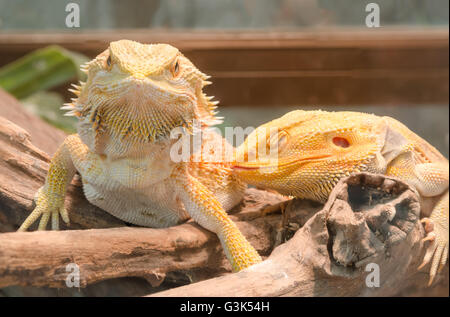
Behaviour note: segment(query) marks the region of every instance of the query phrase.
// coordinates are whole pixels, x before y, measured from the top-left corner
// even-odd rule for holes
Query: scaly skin
[[[276,190],[283,194],[325,202],[336,183],[342,178],[358,172],[366,172],[379,173],[399,178],[415,188],[422,198],[434,197],[438,200],[430,216],[422,219],[428,236],[423,241],[431,241],[420,268],[431,262],[429,285],[433,280],[439,267],[443,267],[447,261],[449,240],[449,164],[447,159],[428,143],[399,122],[389,117],[380,117],[368,114],[352,112],[294,111],[257,128],[236,151],[236,160],[233,167],[241,179],[247,183],[264,188]],[[275,155],[270,156],[266,149],[271,143],[278,146]],[[273,130],[278,130],[277,134],[273,134]]]
[[[71,91],[78,96],[63,108],[80,119],[77,128],[78,134],[68,136],[52,159],[44,186],[37,193],[35,208],[19,229],[24,231],[41,216],[39,229],[44,230],[52,217],[52,229],[58,229],[59,213],[65,222],[69,222],[69,216],[64,207],[64,198],[67,187],[77,170],[81,177],[85,196],[93,204],[123,220],[137,225],[153,227],[166,227],[178,224],[191,217],[202,226],[216,233],[234,270],[238,271],[262,260],[225,212],[241,201],[246,186],[232,174],[231,166],[220,159],[215,162],[197,161],[200,156],[196,153],[182,163],[171,159],[171,148],[178,140],[170,137],[171,130],[180,127],[191,134],[200,132],[213,150],[223,145],[231,147],[222,137],[212,131],[209,127],[220,121],[215,117],[215,104],[202,91],[208,77],[200,71],[174,47],[165,44],[145,45],[132,41],[122,40],[110,43],[109,48],[83,67],[88,76],[87,81]],[[195,119],[201,124],[199,130],[192,127]]]

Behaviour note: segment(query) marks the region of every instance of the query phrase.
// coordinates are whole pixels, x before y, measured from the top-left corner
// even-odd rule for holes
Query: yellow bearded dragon
[[[428,235],[423,239],[430,242],[420,269],[431,261],[430,280],[431,285],[439,267],[443,267],[447,261],[449,241],[449,161],[432,146],[395,119],[388,117],[381,117],[369,114],[352,112],[301,111],[289,112],[282,117],[262,125],[250,134],[242,145],[237,148],[234,170],[244,182],[263,188],[276,190],[282,194],[325,202],[336,183],[342,178],[358,172],[367,172],[383,174],[396,177],[404,181],[414,188],[423,200],[429,197],[435,197],[437,201],[430,215],[426,215],[421,220]],[[269,153],[268,149],[272,144],[277,151]]]
[[[45,229],[51,217],[52,229],[57,230],[59,226],[59,214],[67,224],[70,216],[64,207],[66,188],[77,171],[81,176],[84,194],[90,202],[124,221],[141,226],[164,227],[175,225],[192,218],[203,227],[217,234],[233,269],[237,271],[259,262],[261,258],[230,219],[226,212],[241,201],[246,186],[233,175],[230,165],[223,162],[204,162],[199,155],[192,154],[192,158],[179,162],[171,159],[171,148],[178,140],[170,137],[171,131],[180,126],[190,133],[194,133],[193,121],[197,119],[211,150],[216,147],[231,146],[218,134],[207,128],[219,122],[215,115],[215,102],[203,93],[203,87],[209,84],[207,76],[201,72],[176,48],[166,44],[147,45],[127,40],[111,42],[109,47],[82,68],[87,74],[87,80],[71,91],[78,96],[62,108],[79,119],[76,134],[68,136],[52,158],[45,184],[37,191],[35,208],[18,230],[24,231],[40,217],[39,230]]]

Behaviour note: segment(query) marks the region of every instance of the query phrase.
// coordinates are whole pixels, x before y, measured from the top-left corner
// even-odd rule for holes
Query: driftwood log
[[[22,106],[14,97],[6,93],[0,87],[0,116],[24,128],[31,134],[33,143],[37,147],[50,155],[53,155],[66,136],[64,132],[51,126],[36,116],[30,113],[25,109]]]
[[[240,273],[232,274],[216,236],[192,222],[165,229],[153,229],[130,226],[87,202],[83,195],[80,181],[75,178],[69,188],[66,204],[72,224],[57,232],[48,231],[20,233],[14,232],[33,208],[33,195],[44,182],[50,155],[64,138],[64,134],[24,111],[17,101],[0,90],[0,233],[0,295],[86,295],[91,296],[110,295],[205,296],[327,296],[448,295],[448,264],[432,288],[426,288],[427,271],[416,271],[424,252],[421,242],[423,230],[418,221],[420,207],[416,196],[410,188],[397,180],[375,175],[359,175],[340,182],[325,206],[308,201],[294,200],[285,216],[278,213],[262,216],[261,212],[265,207],[283,202],[286,198],[274,193],[249,188],[243,203],[231,212],[231,216],[241,230],[266,261]],[[65,283],[68,273],[65,268],[71,263],[76,263],[80,270],[80,290],[67,288]],[[379,287],[368,287],[365,282],[371,272],[364,271],[369,263],[377,264],[380,272]],[[387,218],[396,210],[392,222]]]
[[[428,277],[428,271],[417,271],[423,252],[422,244],[423,230],[419,222],[420,203],[415,192],[402,182],[382,175],[359,174],[340,181],[333,191],[323,209],[317,213],[287,242],[276,248],[268,259],[260,264],[238,273],[216,278],[154,294],[153,296],[303,296],[385,296],[398,295],[400,290],[416,288],[424,288]],[[445,275],[447,286],[442,288],[448,290],[448,267]]]

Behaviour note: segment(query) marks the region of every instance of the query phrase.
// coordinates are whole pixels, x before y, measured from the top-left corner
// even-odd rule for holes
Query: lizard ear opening
[[[384,141],[384,145],[381,150],[381,154],[384,158],[387,164],[397,157],[400,154],[404,151],[408,144],[408,140],[400,133],[391,127],[389,122],[384,121],[385,128]]]

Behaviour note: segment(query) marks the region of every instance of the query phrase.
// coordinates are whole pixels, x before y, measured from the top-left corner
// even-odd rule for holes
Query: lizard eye
[[[177,60],[174,65],[172,71],[173,76],[176,77],[178,75],[180,67],[179,68],[179,64],[178,60]]]
[[[345,138],[341,137],[334,137],[332,140],[335,145],[344,148],[348,148],[350,145],[349,141]]]
[[[106,61],[107,66],[110,67],[111,67],[112,62],[111,57],[112,56],[108,56],[107,60]]]

